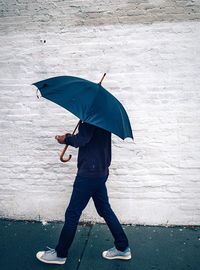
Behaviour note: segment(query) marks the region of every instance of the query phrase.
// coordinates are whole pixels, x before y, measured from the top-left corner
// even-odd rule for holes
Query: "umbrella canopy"
[[[132,130],[128,116],[122,104],[111,94],[107,90],[101,86],[101,83],[95,83],[81,78],[70,76],[57,76],[59,77],[54,77],[34,83],[33,84],[39,89],[42,96],[43,97],[61,106],[66,109],[72,113],[84,122],[97,126],[117,135],[118,136],[123,139],[128,137],[133,138]]]

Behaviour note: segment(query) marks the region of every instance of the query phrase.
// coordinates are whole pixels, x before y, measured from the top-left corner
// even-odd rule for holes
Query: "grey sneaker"
[[[50,264],[64,264],[66,262],[66,258],[62,258],[57,256],[57,252],[55,251],[56,250],[48,247],[46,247],[50,250],[44,251],[39,251],[36,255],[37,259],[45,263]]]
[[[123,252],[116,249],[116,247],[114,247],[108,250],[103,252],[102,255],[104,258],[112,260],[113,259],[129,260],[131,259],[131,251],[129,247],[128,246],[124,252]]]

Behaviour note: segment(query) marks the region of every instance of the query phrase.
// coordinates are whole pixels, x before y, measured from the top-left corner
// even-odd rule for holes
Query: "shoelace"
[[[114,247],[113,247],[109,249],[107,253],[107,254],[113,256],[111,255],[115,255],[116,251],[116,248]]]
[[[49,249],[45,252],[53,254],[56,252],[55,249],[53,249],[47,246],[47,249]]]

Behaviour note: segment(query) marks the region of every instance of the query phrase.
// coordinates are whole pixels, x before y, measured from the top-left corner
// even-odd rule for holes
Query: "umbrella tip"
[[[101,85],[102,82],[106,75],[106,74],[105,72],[99,83]]]

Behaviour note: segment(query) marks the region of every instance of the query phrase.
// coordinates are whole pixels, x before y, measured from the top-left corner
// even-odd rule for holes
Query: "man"
[[[58,143],[70,145],[76,148],[79,148],[78,159],[78,171],[74,182],[72,195],[67,209],[65,215],[65,222],[61,232],[57,246],[53,249],[49,248],[49,251],[39,251],[36,256],[39,260],[46,263],[60,264],[64,264],[68,255],[68,251],[73,241],[81,214],[91,198],[93,199],[97,211],[100,216],[104,218],[114,238],[114,247],[102,253],[102,256],[107,259],[121,259],[126,260],[131,259],[131,251],[129,247],[128,240],[116,216],[110,206],[108,198],[106,186],[105,184],[109,174],[109,168],[111,161],[111,133],[105,130],[87,123],[80,123],[78,133],[75,135],[68,134],[60,136],[56,136]]]

